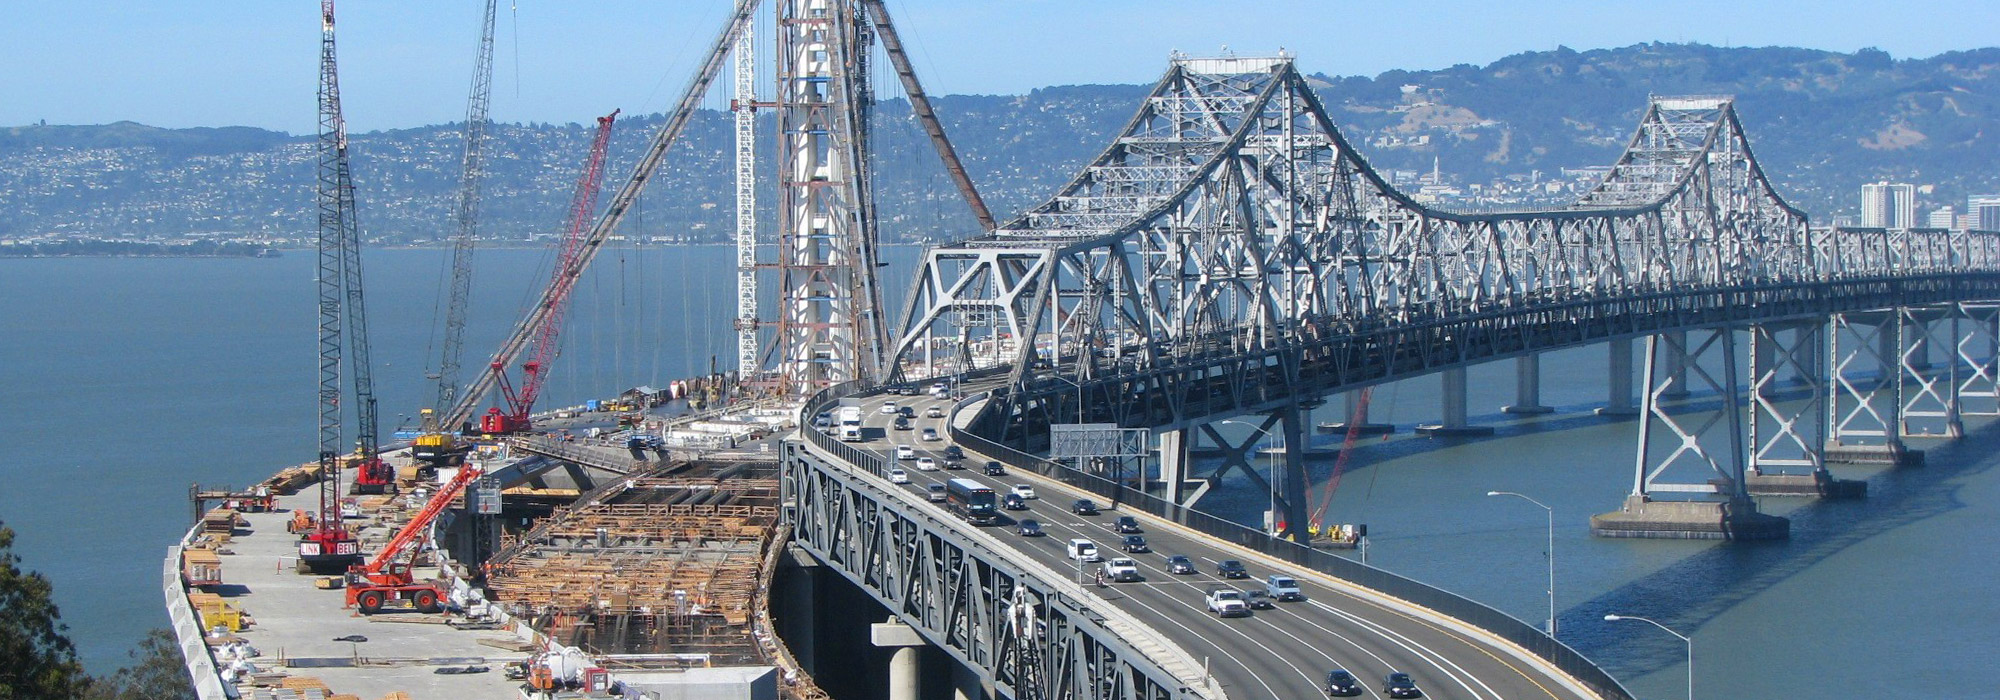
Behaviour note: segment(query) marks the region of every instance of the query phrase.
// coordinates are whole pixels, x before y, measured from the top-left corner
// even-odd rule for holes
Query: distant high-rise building
[[[1928,216],[1927,227],[1937,229],[1950,229],[1955,228],[1956,220],[1956,212],[1952,206],[1943,206],[1931,212]]]
[[[1967,215],[1971,220],[1971,228],[1989,231],[2000,231],[2000,194],[1988,194],[1986,195],[1975,195],[1968,197]]]
[[[1883,181],[1862,185],[1862,226],[1872,228],[1912,228],[1915,224],[1915,186],[1907,183],[1891,183]]]

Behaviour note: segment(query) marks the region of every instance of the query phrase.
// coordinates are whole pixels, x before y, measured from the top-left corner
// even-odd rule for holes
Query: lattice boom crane
[[[316,195],[318,211],[318,352],[320,368],[318,461],[321,474],[317,517],[296,516],[292,530],[300,533],[299,570],[343,569],[359,558],[358,544],[341,523],[339,504],[341,482],[342,422],[340,370],[344,349],[353,349],[349,358],[355,379],[359,445],[357,468],[384,468],[376,456],[375,411],[361,282],[358,229],[338,83],[333,0],[321,0],[322,29]]]
[[[522,365],[523,379],[518,389],[507,379],[505,363],[497,361],[489,366],[507,406],[491,408],[482,421],[482,431],[495,434],[521,432],[532,427],[530,416],[534,403],[546,381],[550,364],[556,354],[569,295],[585,267],[580,263],[586,235],[593,220],[602,183],[609,138],[618,110],[597,119],[597,129],[588,157],[572,198],[565,234],[560,243],[559,255],[548,290],[543,297],[543,320],[533,337],[530,359]]]

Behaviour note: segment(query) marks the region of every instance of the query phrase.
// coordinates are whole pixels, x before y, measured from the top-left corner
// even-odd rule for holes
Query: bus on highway
[[[946,485],[946,495],[947,507],[949,511],[975,525],[989,525],[996,521],[997,515],[997,501],[995,493],[992,489],[972,480],[961,478],[956,478],[948,481]]]

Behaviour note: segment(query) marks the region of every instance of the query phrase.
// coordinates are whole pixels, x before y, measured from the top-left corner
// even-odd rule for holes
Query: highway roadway
[[[1092,540],[1106,559],[1126,555],[1137,561],[1145,580],[1090,590],[1167,635],[1196,658],[1205,661],[1231,698],[1322,698],[1327,671],[1344,668],[1365,685],[1361,698],[1386,698],[1382,679],[1395,670],[1411,674],[1427,698],[1458,700],[1565,700],[1595,697],[1473,634],[1450,628],[1342,589],[1330,578],[1229,545],[1142,512],[1120,512],[1098,499],[1099,516],[1073,516],[1069,506],[1088,495],[1033,474],[1009,468],[1005,477],[984,475],[985,458],[968,450],[962,470],[944,470],[944,449],[952,443],[946,425],[954,402],[946,398],[876,394],[857,398],[864,408],[864,442],[849,443],[906,470],[911,482],[904,487],[922,498],[928,485],[962,477],[987,485],[1003,498],[1014,484],[1030,484],[1038,494],[1025,511],[1004,511],[991,532],[1052,571],[1078,571],[1078,563],[1066,556],[1066,545],[1072,537]],[[1204,595],[1212,587],[1261,588],[1263,577],[1276,572],[1297,578],[1306,597],[1244,618],[1219,619],[1207,611]],[[1137,516],[1153,553],[1125,555],[1111,523],[1120,515]],[[1250,579],[1225,580],[1215,574],[1217,561],[1236,558],[1248,567]],[[895,460],[895,446],[906,445],[938,462],[938,471],[919,471],[914,459]],[[1164,569],[1167,555],[1187,555],[1199,568],[1195,575],[1172,575]],[[892,430],[894,415],[881,410],[890,400],[913,411],[910,430]],[[1046,534],[1040,537],[1019,537],[1014,530],[1019,519],[1039,520]],[[1092,581],[1098,566],[1091,563],[1078,575]],[[937,431],[938,441],[920,440],[925,427]],[[925,417],[931,407],[942,409],[945,417]]]

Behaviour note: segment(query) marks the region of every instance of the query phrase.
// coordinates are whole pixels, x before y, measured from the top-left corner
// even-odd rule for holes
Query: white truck
[[[1134,559],[1119,557],[1111,559],[1103,565],[1102,570],[1104,577],[1113,582],[1135,582],[1144,580]]]
[[[1221,618],[1245,616],[1252,615],[1242,592],[1232,588],[1216,588],[1210,590],[1205,597],[1208,610]]]
[[[836,424],[838,428],[839,439],[846,442],[858,442],[863,441],[862,419],[863,409],[857,405],[842,405],[836,413]]]

